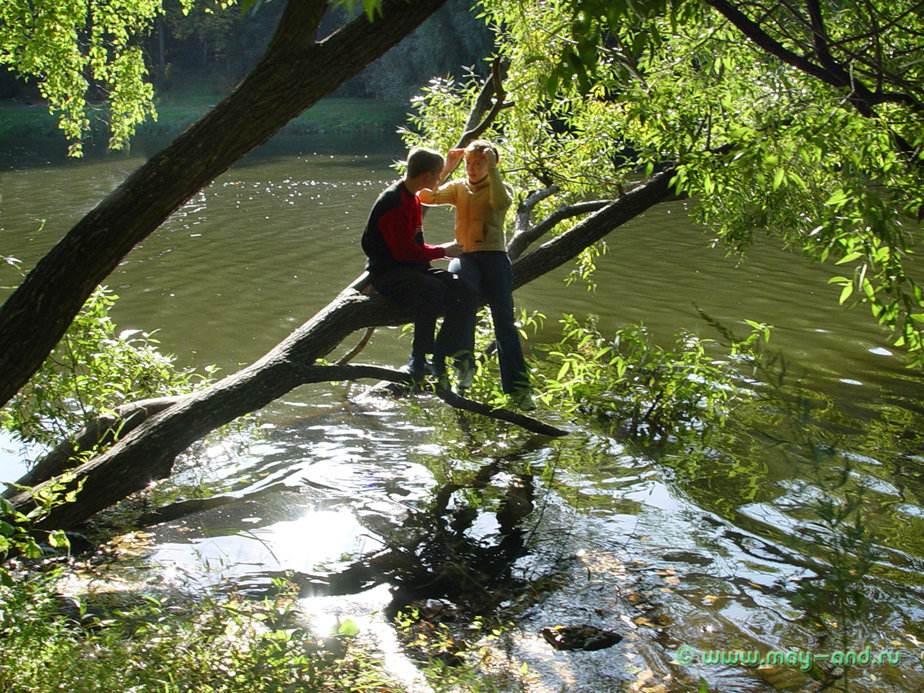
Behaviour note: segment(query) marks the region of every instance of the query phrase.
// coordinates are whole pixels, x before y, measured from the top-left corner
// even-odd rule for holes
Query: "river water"
[[[518,307],[546,314],[545,327],[528,341],[528,349],[555,338],[560,314],[597,315],[604,331],[642,321],[660,341],[683,329],[716,338],[698,310],[740,332],[745,318],[774,325],[771,345],[785,357],[786,398],[755,413],[743,409],[706,443],[645,446],[592,422],[541,409],[538,415],[571,431],[556,442],[454,413],[424,398],[409,407],[370,395],[367,384],[322,384],[295,390],[234,433],[210,438],[185,454],[172,481],[159,484],[163,499],[219,498],[226,502],[156,526],[140,567],[158,566],[157,581],[196,586],[230,583],[259,595],[276,575],[287,574],[304,586],[305,608],[317,621],[349,617],[390,643],[383,616],[394,581],[368,570],[372,559],[415,534],[441,533],[460,545],[511,560],[499,573],[509,583],[532,583],[503,600],[513,620],[502,661],[529,666],[529,690],[771,691],[816,690],[841,653],[858,661],[847,670],[849,691],[917,691],[923,688],[924,459],[920,447],[922,382],[862,307],[849,311],[837,306],[836,268],[811,265],[760,237],[747,258],[729,258],[687,219],[688,201],[662,205],[613,233],[596,274],[596,292],[564,284],[565,268],[516,291]],[[359,238],[371,202],[395,176],[389,165],[403,154],[396,143],[324,140],[252,156],[200,193],[130,254],[107,281],[120,298],[112,314],[120,328],[155,331],[162,349],[189,366],[217,365],[225,375],[258,358],[330,300],[363,269]],[[14,255],[28,265],[143,160],[126,156],[67,163],[20,161],[0,173],[0,256]],[[599,651],[555,651],[539,633],[555,625],[591,625],[620,633],[621,643]],[[405,361],[410,344],[393,329],[379,329],[359,360],[396,366]],[[735,652],[781,653],[790,663],[757,667],[711,660]],[[449,240],[451,214],[433,209],[426,220],[430,242]],[[18,447],[7,441],[0,467],[0,479],[16,479],[22,468]],[[854,502],[863,510],[859,528],[831,520],[832,514]],[[514,533],[504,525],[501,510],[518,500],[524,508]],[[359,566],[364,577],[350,587],[340,579]],[[395,671],[419,682],[396,658]]]

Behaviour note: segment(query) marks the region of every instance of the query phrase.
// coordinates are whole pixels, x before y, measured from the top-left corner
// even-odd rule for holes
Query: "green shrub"
[[[548,367],[541,375],[542,400],[564,411],[580,411],[627,429],[631,435],[658,438],[674,432],[694,430],[706,422],[721,423],[732,400],[743,395],[735,360],[755,348],[759,340],[769,338],[769,327],[752,323],[753,332],[747,337],[730,345],[728,354],[721,360],[709,352],[716,342],[684,332],[678,334],[673,345],[666,347],[656,344],[647,328],[641,325],[630,325],[617,330],[611,339],[601,333],[593,317],[582,323],[568,314],[563,320],[562,340],[549,351]]]
[[[157,348],[157,341],[150,334],[137,330],[118,331],[108,313],[118,297],[105,287],[100,287],[90,297],[58,345],[35,375],[0,412],[0,426],[26,441],[49,445],[57,443],[80,428],[90,418],[111,410],[125,402],[155,396],[165,396],[187,392],[204,383],[207,377],[190,369],[177,369],[174,356],[162,354]]]

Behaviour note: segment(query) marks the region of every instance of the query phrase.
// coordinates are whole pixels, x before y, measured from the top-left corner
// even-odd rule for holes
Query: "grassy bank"
[[[329,135],[392,135],[398,126],[404,122],[408,108],[406,104],[385,103],[367,99],[343,98],[329,98],[321,101],[294,119],[281,130],[281,134],[288,136]],[[66,151],[66,141],[57,126],[57,119],[41,104],[26,104],[19,102],[0,102],[0,150],[37,148],[46,149],[50,146]],[[139,127],[133,142],[145,144],[165,144],[186,129],[221,99],[221,95],[207,91],[200,93],[185,91],[177,93],[168,93],[156,100],[157,120],[147,122]],[[108,128],[99,115],[94,121],[93,131],[87,138],[86,150],[106,148],[108,138]]]

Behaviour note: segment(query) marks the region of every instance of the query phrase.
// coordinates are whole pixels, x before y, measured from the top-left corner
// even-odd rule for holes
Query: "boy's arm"
[[[447,256],[447,247],[415,243],[416,229],[412,229],[408,226],[406,216],[397,209],[394,209],[382,216],[378,221],[379,229],[392,255],[397,262],[410,264],[423,263]]]

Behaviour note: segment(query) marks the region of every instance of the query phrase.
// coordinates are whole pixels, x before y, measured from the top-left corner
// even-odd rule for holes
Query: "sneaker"
[[[427,374],[430,365],[427,361],[426,357],[419,357],[412,355],[407,362],[406,369],[412,376],[418,377],[422,377]]]
[[[532,394],[529,390],[522,390],[512,394],[511,398],[515,407],[523,411],[533,411],[537,409],[537,405],[533,399]]]
[[[457,386],[461,393],[467,390],[473,385],[474,371],[475,371],[474,364],[467,360],[465,360],[456,364]]]

